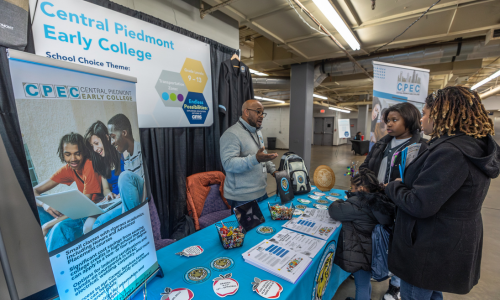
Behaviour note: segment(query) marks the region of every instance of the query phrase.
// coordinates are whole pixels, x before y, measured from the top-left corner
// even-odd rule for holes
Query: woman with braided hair
[[[356,287],[356,300],[369,300],[371,296],[371,285],[370,281],[371,275],[372,253],[372,232],[377,224],[390,225],[393,223],[395,206],[384,193],[384,187],[379,182],[374,172],[367,169],[363,169],[351,179],[351,193],[347,193],[349,198],[345,201],[339,200],[331,204],[329,208],[329,213],[332,218],[342,222],[342,227],[336,252],[334,262],[346,272],[353,273]],[[345,300],[354,300],[350,297]]]
[[[387,195],[397,206],[395,229],[389,252],[389,269],[401,279],[401,298],[407,300],[443,299],[442,291],[451,293],[466,294],[477,284],[480,276],[480,270],[483,234],[481,207],[489,188],[491,178],[496,178],[500,171],[500,152],[496,143],[492,137],[494,133],[493,125],[477,93],[464,87],[446,87],[427,97],[421,121],[423,132],[432,137],[427,149],[408,165],[404,174],[404,183],[399,179],[388,184],[385,190]]]

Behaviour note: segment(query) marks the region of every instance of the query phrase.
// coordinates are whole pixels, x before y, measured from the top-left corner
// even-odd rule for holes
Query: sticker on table
[[[310,196],[310,198],[315,200],[319,200],[321,197],[314,195],[308,195],[309,198]]]
[[[218,272],[226,271],[233,268],[235,264],[234,260],[232,258],[228,257],[218,257],[211,262],[210,267],[215,271],[220,271]]]
[[[274,227],[270,226],[261,226],[256,229],[257,233],[267,235],[267,234],[271,234],[275,232],[275,231]]]
[[[177,288],[172,290],[171,288],[167,287],[161,295],[162,295],[161,300],[190,300],[194,298],[194,293],[190,289],[184,288]]]
[[[306,205],[296,205],[295,208],[300,210],[308,208]]]
[[[325,198],[331,201],[336,201],[341,199],[334,197],[330,196],[326,196]]]
[[[318,209],[320,209],[327,210],[328,208],[328,206],[321,204],[314,204],[312,205]]]
[[[333,196],[337,196],[337,197],[341,195],[338,193],[329,193],[329,195]]]
[[[201,254],[205,251],[204,250],[201,246],[191,246],[185,249],[182,251],[175,254],[177,255],[189,257],[196,256]]]
[[[252,290],[256,292],[257,292],[258,295],[267,299],[275,299],[279,298],[282,291],[283,291],[283,287],[278,283],[274,281],[268,280],[261,280],[258,278],[254,278],[254,282],[252,282]]]
[[[295,209],[293,213],[293,216],[301,216],[304,212],[302,210],[296,209]]]
[[[298,201],[299,202],[303,204],[309,204],[312,202],[310,200],[304,199],[299,198]]]
[[[330,202],[329,201],[320,199],[321,200],[316,200],[317,203],[322,204],[329,204]]]
[[[325,248],[325,249],[320,260],[313,284],[312,300],[322,300],[328,285],[334,261],[336,246],[336,241],[331,241]]]
[[[220,275],[216,278],[213,279],[213,289],[216,295],[220,297],[225,297],[227,296],[236,294],[239,288],[239,283],[234,279],[230,277],[232,277],[232,273],[231,273],[224,275]]]
[[[190,284],[197,284],[202,283],[206,281],[210,278],[211,274],[211,270],[205,267],[196,267],[187,271],[184,276],[184,281]]]
[[[313,192],[314,195],[319,196],[323,196],[326,194],[319,192]]]

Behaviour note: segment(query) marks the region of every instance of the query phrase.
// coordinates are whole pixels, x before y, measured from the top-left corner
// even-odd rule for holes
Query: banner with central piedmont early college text
[[[158,270],[158,266],[151,224],[137,120],[135,78],[11,50],[9,64],[21,132],[42,229],[60,299],[109,300],[113,299],[120,300],[129,296],[148,278]]]
[[[395,104],[403,102],[409,102],[416,106],[421,112],[426,98],[428,94],[429,76],[429,70],[425,69],[373,61],[374,74],[373,96],[371,120],[370,147],[384,136],[388,134],[383,119],[384,111],[389,107]]]
[[[137,77],[137,104],[139,124],[140,128],[165,127],[182,127],[211,126],[213,122],[212,85],[211,80],[210,45],[192,38],[121,13],[81,0],[41,0],[37,2],[33,24],[33,32],[36,54],[50,58],[91,66],[100,69]]]

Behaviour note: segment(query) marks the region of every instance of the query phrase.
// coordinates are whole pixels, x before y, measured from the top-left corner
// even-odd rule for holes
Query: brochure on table
[[[336,225],[340,224],[340,222],[332,219],[329,214],[328,210],[319,209],[313,208],[306,208],[302,217],[307,218],[309,218],[321,221],[329,224]]]
[[[286,246],[278,245],[266,239],[242,254],[243,257],[246,262],[255,266],[272,274],[292,283],[296,282],[307,268],[312,261],[310,257],[292,250]]]
[[[335,230],[340,224],[332,224],[318,220],[319,219],[308,218],[302,217],[295,218],[282,225],[282,227],[295,231],[303,233],[319,238],[323,240],[327,240],[332,235]]]
[[[143,166],[137,121],[135,78],[46,58],[18,51],[9,50],[9,65],[21,131],[35,194],[58,197],[69,192],[76,196],[63,198],[62,205],[57,208],[37,199],[38,212],[47,249],[60,300],[102,300],[125,299],[158,270],[158,266],[151,224]],[[102,171],[111,166],[105,157],[116,157],[118,163],[123,159],[123,171],[118,175],[113,185]],[[122,203],[106,212],[101,202],[103,196],[112,194]],[[80,218],[73,219],[69,217],[74,210],[79,211]],[[123,146],[125,140],[134,147],[134,151]],[[54,211],[59,211],[57,217],[53,217]],[[102,211],[95,216],[95,209]],[[80,217],[90,207],[85,216]],[[135,157],[134,164],[129,163]]]
[[[316,255],[322,248],[325,245],[326,241],[299,233],[287,229],[283,229],[274,235],[269,241],[278,245],[288,248],[297,252],[309,256],[312,260]]]
[[[208,44],[164,28],[86,1],[70,0],[36,1],[36,6],[31,10],[34,14],[33,25],[33,35],[36,54],[53,59],[94,67],[103,70],[115,72],[137,78],[137,108],[140,128],[165,127],[188,127],[211,126],[213,122],[212,81],[211,77],[210,48]]]

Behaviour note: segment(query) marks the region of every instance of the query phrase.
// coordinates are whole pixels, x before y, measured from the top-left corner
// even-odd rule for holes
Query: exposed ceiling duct
[[[369,71],[373,71],[373,61],[377,61],[412,66],[428,65],[451,62],[468,60],[481,59],[489,57],[500,56],[500,43],[490,44],[486,45],[483,38],[479,39],[473,39],[437,45],[431,45],[396,51],[382,55],[370,56],[357,59],[358,63],[365,69]],[[361,73],[362,71],[350,61],[335,61],[320,64],[316,66],[314,71],[315,87],[321,84],[326,77],[330,76],[341,76]],[[253,84],[255,89],[290,89],[290,79],[261,78],[253,78]]]

